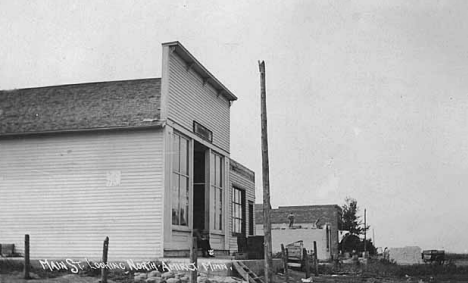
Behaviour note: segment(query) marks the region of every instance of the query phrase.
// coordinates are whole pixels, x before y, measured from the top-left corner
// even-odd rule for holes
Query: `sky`
[[[466,13],[468,2],[461,0],[386,1],[366,0],[280,1],[276,0],[198,1],[120,1],[72,0],[50,1],[0,0],[0,89],[9,89],[64,84],[157,77],[161,76],[161,42],[179,41],[212,73],[239,98],[231,107],[231,157],[256,171],[256,202],[262,203],[261,134],[260,125],[260,84],[258,60],[265,60],[266,68],[271,202],[273,207],[290,205],[343,204],[346,197],[356,198],[361,214],[365,208],[371,236],[380,247],[419,246],[424,249],[443,249],[454,252],[468,252],[466,211],[468,175],[468,23]]]

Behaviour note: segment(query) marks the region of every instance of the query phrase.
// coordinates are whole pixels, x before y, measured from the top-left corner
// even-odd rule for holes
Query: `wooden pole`
[[[191,263],[193,263],[195,267],[195,270],[191,271],[190,274],[190,282],[193,283],[197,283],[197,273],[198,265],[197,261],[198,259],[197,254],[198,250],[197,243],[197,237],[193,237],[192,240],[192,247],[190,251],[190,257]]]
[[[281,244],[281,248],[283,260],[283,264],[285,279],[286,283],[289,282],[288,262],[288,260],[287,249],[285,249],[283,244]]]
[[[373,227],[373,235],[372,239],[374,247],[376,247],[376,246],[375,231]]]
[[[367,256],[367,252],[366,254],[367,249],[367,245],[366,234],[367,230],[366,221],[366,209],[364,209],[364,258],[368,257]]]
[[[303,247],[304,263],[305,267],[306,279],[310,277],[310,266],[309,257],[307,253],[307,250],[304,248]]]
[[[264,241],[265,271],[265,283],[272,283],[272,252],[271,231],[270,208],[271,210],[270,199],[269,176],[268,140],[267,127],[266,91],[265,61],[259,61],[259,67],[261,82],[261,124],[262,156],[263,204],[264,232]]]
[[[317,245],[316,241],[313,242],[314,246],[314,272],[315,276],[318,276],[318,266],[317,249]]]
[[[30,242],[29,235],[27,234],[25,235],[24,246],[24,279],[30,279],[30,273],[29,275],[30,269]]]
[[[103,249],[102,262],[107,265],[108,257],[108,253],[109,239],[110,238],[106,237],[103,244]],[[101,283],[107,283],[107,279],[108,271],[106,267],[102,267],[101,270]]]

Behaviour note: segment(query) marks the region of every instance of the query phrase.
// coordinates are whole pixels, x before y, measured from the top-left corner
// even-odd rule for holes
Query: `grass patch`
[[[22,274],[24,271],[24,264],[23,260],[11,260],[8,259],[4,260],[0,260],[0,274]],[[30,270],[30,274],[36,274],[40,278],[53,278],[58,277],[69,272],[65,271],[67,270],[61,271],[51,271],[47,269],[43,269],[43,268],[39,266],[31,265]]]
[[[24,265],[22,261],[12,260],[10,260],[6,259],[8,260],[0,260],[0,274],[6,274],[23,271],[24,267]]]
[[[362,274],[366,276],[386,277],[395,278],[413,277],[426,278],[456,278],[460,277],[464,278],[468,278],[468,266],[457,266],[453,264],[437,265],[439,264],[426,264],[404,265],[399,265],[393,262],[381,260],[375,260],[369,259],[368,264],[366,265],[361,265]]]
[[[468,254],[451,253],[446,253],[445,256],[446,260],[468,260]]]
[[[342,275],[357,276],[365,278],[392,278],[396,280],[399,280],[407,278],[417,278],[425,280],[435,279],[442,280],[453,280],[468,279],[468,266],[457,266],[454,264],[450,263],[442,265],[432,264],[399,265],[394,262],[390,262],[386,260],[368,259],[367,264],[355,262],[356,263],[339,263],[319,264],[319,274],[324,275]]]

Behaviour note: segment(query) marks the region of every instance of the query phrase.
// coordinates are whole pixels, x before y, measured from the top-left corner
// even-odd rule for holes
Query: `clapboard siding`
[[[187,129],[192,130],[194,120],[207,128],[213,132],[213,144],[229,152],[230,142],[230,102],[222,95],[218,95],[209,83],[203,85],[203,80],[194,70],[187,70],[185,63],[176,53],[169,54],[169,73],[168,118],[176,122]]]
[[[162,256],[163,188],[162,184],[163,162],[162,130],[143,131],[59,134],[0,139],[0,184],[1,206],[0,243],[14,243],[22,253],[24,234],[31,234],[31,258],[62,258],[66,257],[100,259],[102,252],[102,242],[107,235],[110,239],[109,259],[148,259]],[[120,174],[120,178],[111,178],[109,174]]]
[[[230,198],[230,205],[231,217],[229,221],[229,251],[237,251],[237,237],[232,236],[232,220],[233,210],[232,205],[233,195],[233,188],[235,187],[242,190],[245,190],[246,204],[246,221],[245,225],[247,237],[248,236],[249,220],[249,212],[248,201],[255,202],[255,190],[254,173],[238,163],[233,160],[230,160],[230,167],[229,176],[231,185],[229,190]],[[245,175],[239,173],[239,170],[249,173],[254,179],[249,178]],[[255,235],[255,222],[254,227],[253,235]]]

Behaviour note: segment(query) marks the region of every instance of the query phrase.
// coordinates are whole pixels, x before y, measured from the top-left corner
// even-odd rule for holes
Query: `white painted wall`
[[[230,145],[230,103],[223,95],[218,96],[215,90],[211,87],[209,83],[203,85],[203,79],[193,70],[187,70],[185,62],[175,53],[164,51],[164,55],[169,57],[168,61],[167,80],[168,85],[167,110],[167,117],[188,130],[192,131],[194,120],[213,132],[213,144],[229,153]],[[165,80],[163,72],[163,85]],[[166,46],[163,48],[170,48]]]
[[[110,237],[109,252],[109,260],[126,259],[151,259],[162,256],[163,249],[162,242],[163,196],[162,175],[163,169],[162,130],[142,131],[85,133],[30,136],[19,139],[0,139],[0,186],[1,206],[0,243],[14,243],[20,252],[23,252],[24,234],[30,234],[31,249],[31,258],[82,258],[99,259],[102,255],[102,244],[106,236]]]
[[[233,199],[232,195],[233,191],[233,187],[240,189],[245,191],[246,203],[245,211],[246,221],[245,226],[247,236],[248,236],[249,224],[249,209],[248,205],[249,201],[255,203],[255,182],[244,176],[236,172],[229,170],[230,179],[229,198],[230,202],[230,206],[229,210],[230,212],[229,225],[229,251],[238,251],[237,241],[237,237],[232,236],[232,203]],[[253,234],[255,236],[255,223],[253,224],[254,229]],[[255,211],[253,211],[254,216],[253,219],[255,221]],[[238,163],[234,161],[230,161],[236,164]]]
[[[399,264],[406,265],[414,264],[418,264],[422,263],[422,259],[421,255],[422,251],[420,247],[416,246],[408,246],[406,247],[394,248],[390,248],[389,251],[389,258]]]

